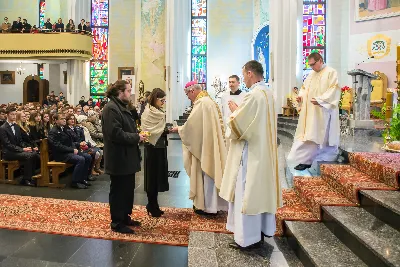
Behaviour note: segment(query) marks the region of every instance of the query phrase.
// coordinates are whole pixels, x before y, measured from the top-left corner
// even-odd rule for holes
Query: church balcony
[[[13,33],[11,34],[0,34],[0,59],[25,59],[29,58],[34,59],[67,59],[90,60],[92,57],[92,38],[91,36],[74,33],[38,33],[34,34],[24,33]]]

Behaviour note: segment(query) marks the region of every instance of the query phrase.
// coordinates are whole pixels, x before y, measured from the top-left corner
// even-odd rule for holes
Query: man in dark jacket
[[[66,120],[64,115],[58,114],[53,115],[53,120],[56,121],[56,125],[51,129],[48,135],[48,140],[50,145],[50,149],[54,160],[62,162],[66,162],[75,165],[72,178],[72,187],[80,189],[87,189],[91,184],[87,181],[89,177],[89,173],[92,160],[90,155],[83,153],[79,152],[78,150],[80,146],[80,142],[74,142],[72,138],[68,133],[66,127]]]
[[[5,160],[12,161],[17,160],[24,165],[24,172],[23,179],[21,182],[21,184],[29,186],[35,186],[35,182],[31,179],[34,174],[36,163],[38,163],[40,159],[39,155],[37,153],[38,149],[30,147],[23,147],[23,140],[20,127],[15,123],[16,117],[16,110],[13,106],[6,109],[7,120],[0,128],[0,141],[2,149],[2,155]]]
[[[135,181],[135,173],[140,171],[140,155],[139,142],[145,141],[145,136],[138,133],[137,126],[131,112],[128,108],[131,94],[131,86],[125,80],[119,80],[108,87],[106,94],[110,101],[104,108],[102,115],[102,125],[104,145],[105,172],[110,175],[111,181],[109,198],[111,218],[111,230],[121,233],[133,234],[135,232],[127,226],[140,226],[140,222],[132,220],[129,215],[132,215]]]

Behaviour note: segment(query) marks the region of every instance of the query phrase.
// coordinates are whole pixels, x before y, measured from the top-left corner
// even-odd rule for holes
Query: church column
[[[297,73],[300,69],[298,66],[301,62],[298,55],[299,51],[299,31],[301,31],[301,19],[299,22],[299,3],[302,3],[301,0],[290,0],[286,1],[276,0],[271,0],[270,3],[270,33],[271,39],[270,46],[270,51],[272,55],[271,59],[271,80],[270,82],[274,91],[276,102],[276,112],[280,114],[282,111],[282,106],[286,105],[286,99],[291,90],[295,86],[300,86],[296,78]],[[282,14],[286,14],[289,16],[282,16]]]
[[[166,52],[167,80],[166,92],[167,94],[167,121],[171,122],[178,119],[179,117],[190,104],[184,92],[184,86],[190,79],[190,43],[191,15],[191,1],[167,0],[167,23],[166,46]]]
[[[68,60],[67,65],[67,72],[68,76],[67,87],[67,94],[66,96],[67,100],[70,104],[77,105],[79,102],[81,96],[85,96],[87,100],[89,97],[89,89],[87,85],[87,78],[84,76],[87,76],[87,71],[85,71],[86,65],[84,61],[78,60]]]

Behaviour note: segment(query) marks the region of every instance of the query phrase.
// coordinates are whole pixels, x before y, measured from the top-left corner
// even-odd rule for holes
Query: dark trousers
[[[20,164],[22,164],[24,167],[23,180],[31,180],[35,172],[35,168],[40,160],[40,157],[38,153],[34,152],[23,152],[21,153],[6,153],[3,155],[5,160],[10,161],[18,160]]]
[[[125,224],[129,222],[129,217],[132,213],[133,206],[134,200],[135,178],[135,174],[131,174],[129,175],[110,175],[111,181],[110,188],[109,199],[111,218],[113,224]]]
[[[91,166],[92,158],[89,154],[82,153],[80,151],[77,155],[73,154],[69,155],[66,161],[66,162],[75,165],[72,177],[72,182],[74,183],[78,183],[88,179],[89,171]]]

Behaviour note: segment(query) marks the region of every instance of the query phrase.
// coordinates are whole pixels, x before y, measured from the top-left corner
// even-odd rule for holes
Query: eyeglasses
[[[159,99],[157,100],[159,100],[163,103],[167,102],[166,101],[166,99],[157,98]]]

